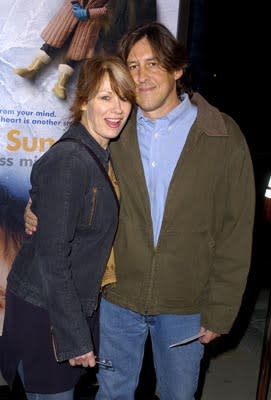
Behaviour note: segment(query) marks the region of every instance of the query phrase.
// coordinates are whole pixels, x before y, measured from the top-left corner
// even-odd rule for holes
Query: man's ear
[[[178,80],[183,74],[183,69],[179,69],[181,70],[177,70],[174,72],[174,76],[175,80]]]
[[[86,111],[87,109],[87,103],[83,103],[80,108],[82,112],[83,111]]]

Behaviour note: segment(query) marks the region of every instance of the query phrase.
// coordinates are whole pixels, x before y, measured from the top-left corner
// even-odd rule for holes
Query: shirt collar
[[[154,121],[152,121],[148,118],[144,116],[142,109],[139,106],[137,109],[137,123],[141,123],[142,124],[151,122],[155,123],[157,121],[163,120],[167,120],[168,124],[170,124],[174,123],[177,119],[181,119],[186,118],[190,111],[193,106],[187,93],[183,93],[180,97],[181,102],[167,114],[165,116],[161,117]]]

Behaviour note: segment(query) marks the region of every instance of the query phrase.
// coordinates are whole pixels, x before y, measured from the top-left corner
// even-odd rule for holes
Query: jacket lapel
[[[111,145],[113,166],[120,184],[120,196],[121,194],[121,189],[123,170],[125,170],[125,178],[132,180],[132,184],[136,187],[135,194],[137,201],[145,211],[145,215],[151,216],[149,197],[145,179],[144,171],[140,153],[136,129],[136,110],[134,110],[127,124],[116,143]],[[121,151],[121,157],[117,156]]]

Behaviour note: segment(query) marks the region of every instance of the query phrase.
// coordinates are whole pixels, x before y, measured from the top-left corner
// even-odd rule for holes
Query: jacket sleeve
[[[228,153],[229,157],[227,166],[224,192],[225,198],[223,204],[221,227],[215,239],[214,260],[207,290],[207,301],[203,308],[201,325],[214,332],[222,334],[229,331],[239,310],[250,266],[253,225],[254,221],[255,199],[254,173],[249,151],[246,143],[238,127],[232,129],[238,129],[237,136],[240,140]]]
[[[38,221],[38,229],[36,235],[37,252],[41,267],[41,276],[50,319],[55,352],[57,361],[61,361],[87,353],[93,349],[89,330],[86,319],[82,312],[81,305],[73,281],[70,257],[74,235],[82,202],[84,198],[86,183],[86,166],[79,158],[71,154],[62,156],[58,153],[56,157],[51,157],[48,162],[43,163],[38,170],[38,202],[36,206]]]

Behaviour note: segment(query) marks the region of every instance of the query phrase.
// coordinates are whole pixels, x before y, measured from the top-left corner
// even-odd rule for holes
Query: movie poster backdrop
[[[43,0],[7,0],[1,4],[0,23],[0,336],[2,328],[5,300],[6,277],[24,234],[23,219],[23,211],[29,196],[30,183],[29,178],[31,169],[34,163],[63,133],[68,125],[69,108],[71,103],[80,61],[75,64],[73,73],[67,86],[67,96],[65,100],[59,99],[52,90],[59,76],[59,64],[65,63],[65,56],[68,52],[74,31],[53,56],[48,64],[43,64],[36,76],[30,79],[21,77],[14,72],[15,68],[28,66],[35,58],[44,41],[41,35],[44,29],[59,11],[71,6],[71,0],[55,0],[50,2]],[[120,36],[130,27],[144,21],[155,20],[162,22],[177,36],[179,1],[173,0],[109,0],[107,4],[108,14],[100,18],[99,33],[95,47],[95,51],[100,51],[103,47],[113,51]],[[65,19],[59,18],[62,24]]]

